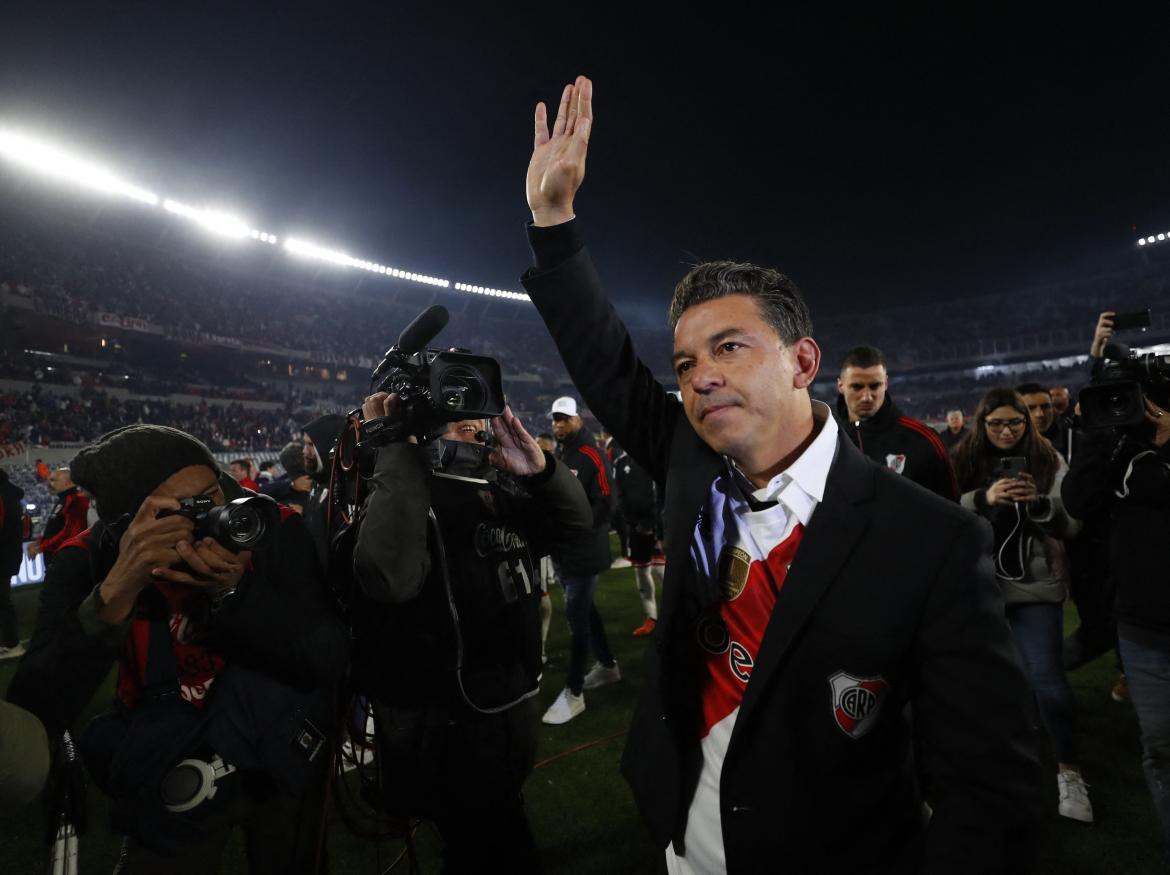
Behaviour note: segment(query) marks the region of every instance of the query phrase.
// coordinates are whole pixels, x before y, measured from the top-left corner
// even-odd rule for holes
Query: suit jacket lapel
[[[875,469],[843,435],[839,433],[837,456],[828,476],[824,499],[818,506],[803,536],[795,558],[779,594],[753,667],[729,745],[733,747],[785,656],[824,595],[831,586],[856,543],[868,526],[868,516],[855,505],[872,494]]]

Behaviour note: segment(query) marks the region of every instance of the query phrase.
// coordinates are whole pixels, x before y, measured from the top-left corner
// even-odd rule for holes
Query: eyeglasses
[[[1009,419],[991,419],[985,420],[985,424],[988,429],[992,431],[1002,431],[1006,429],[1015,430],[1024,426],[1026,421],[1023,417]]]

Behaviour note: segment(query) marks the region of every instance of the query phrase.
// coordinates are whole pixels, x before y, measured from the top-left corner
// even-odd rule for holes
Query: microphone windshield
[[[446,308],[440,305],[433,305],[425,310],[410,323],[402,332],[398,340],[397,347],[399,352],[404,355],[412,355],[420,351],[436,336],[441,332],[448,322],[449,314]]]

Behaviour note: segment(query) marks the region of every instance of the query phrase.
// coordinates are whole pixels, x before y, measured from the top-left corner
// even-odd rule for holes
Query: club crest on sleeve
[[[901,475],[904,471],[906,460],[905,454],[887,454],[886,459],[886,467],[895,472]]]
[[[831,687],[833,714],[839,728],[851,738],[859,739],[873,727],[890,688],[888,682],[880,676],[870,677],[858,677],[839,670],[828,678]]]

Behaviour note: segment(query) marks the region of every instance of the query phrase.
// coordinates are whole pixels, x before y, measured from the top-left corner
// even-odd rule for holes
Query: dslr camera
[[[1079,398],[1083,427],[1087,429],[1125,428],[1145,424],[1146,398],[1163,408],[1170,408],[1170,355],[1135,354],[1124,343],[1112,342],[1105,345],[1103,366],[1090,385],[1081,391]]]
[[[389,349],[371,377],[373,391],[395,394],[400,398],[400,413],[391,423],[381,419],[364,422],[362,446],[380,446],[412,435],[425,443],[444,431],[447,423],[460,420],[488,418],[502,415],[505,404],[500,365],[494,358],[464,352],[444,351],[424,348],[444,327],[448,319],[447,309],[436,305],[427,309],[402,332],[397,344]]]
[[[274,535],[279,525],[279,512],[276,502],[268,496],[257,495],[238,498],[218,507],[210,495],[179,498],[180,509],[166,509],[158,511],[156,518],[171,516],[184,516],[194,522],[194,540],[210,537],[233,552],[256,550],[265,546]]]

